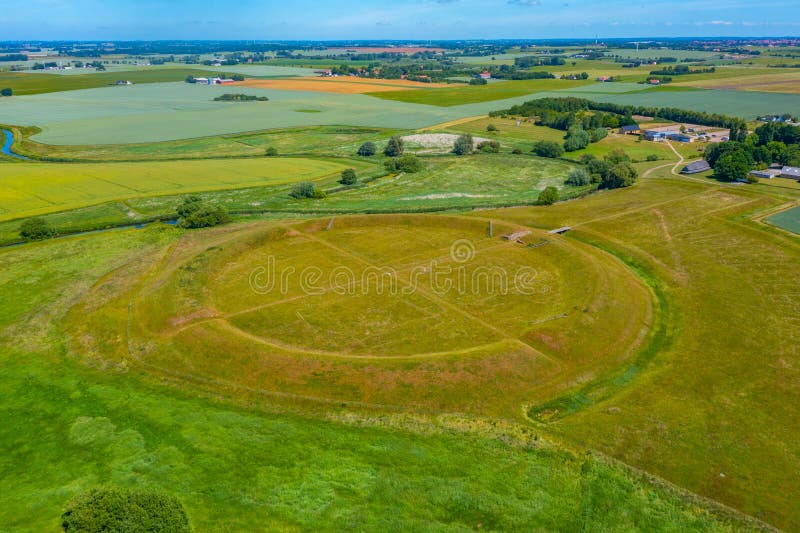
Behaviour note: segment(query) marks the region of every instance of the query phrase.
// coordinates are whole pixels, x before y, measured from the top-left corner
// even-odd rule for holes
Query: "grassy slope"
[[[723,530],[744,528],[746,523],[710,516],[705,508],[667,487],[655,485],[604,460],[578,456],[546,447],[510,446],[492,438],[434,428],[417,421],[414,432],[372,426],[379,420],[361,419],[362,428],[286,415],[270,415],[241,411],[140,381],[136,374],[83,367],[64,355],[58,324],[71,299],[104,274],[147,249],[165,245],[175,237],[173,231],[117,233],[57,241],[0,252],[0,295],[7,303],[0,312],[1,373],[0,420],[5,428],[0,439],[6,458],[0,465],[0,523],[17,531],[56,530],[62,505],[78,491],[100,484],[159,488],[175,494],[183,501],[197,530],[270,528],[300,530],[385,529],[393,530],[424,529],[450,530],[481,529],[574,531],[579,530]],[[505,440],[521,443],[530,438],[523,433]]]
[[[540,227],[577,226],[575,237],[607,247],[662,281],[674,317],[669,330],[669,343],[656,355],[650,368],[611,399],[593,401],[575,390],[585,408],[552,424],[554,430],[578,443],[596,446],[627,462],[664,476],[673,481],[790,530],[800,528],[800,517],[796,503],[800,485],[794,473],[798,471],[798,405],[797,327],[800,310],[793,281],[800,273],[800,243],[741,218],[741,213],[767,209],[798,196],[793,190],[719,186],[713,182],[683,178],[665,181],[654,176],[631,191],[598,194],[578,203],[565,203],[546,210],[528,208],[505,211],[503,216]]]
[[[0,87],[10,87],[16,96],[94,88],[112,85],[119,80],[127,80],[137,84],[178,81],[183,81],[187,76],[191,75],[196,77],[217,75],[217,71],[200,70],[192,68],[156,68],[147,70],[136,70],[121,72],[101,72],[64,76],[49,74],[6,72],[0,72]]]

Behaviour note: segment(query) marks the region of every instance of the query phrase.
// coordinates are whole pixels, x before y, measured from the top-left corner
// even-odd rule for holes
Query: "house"
[[[480,72],[479,77],[482,79],[491,79],[491,74],[487,71],[485,71],[481,73]]]
[[[780,177],[786,178],[790,178],[800,180],[800,167],[783,166],[781,170]]]
[[[707,161],[703,160],[699,160],[691,163],[687,165],[681,170],[681,174],[694,174],[704,172],[711,170],[711,168]]]
[[[605,82],[609,81],[610,77],[608,76],[599,76],[599,77],[595,79],[599,82]]]
[[[325,77],[331,77],[332,75],[332,70],[315,70],[314,73],[320,76]]]
[[[658,85],[661,83],[659,79],[651,79],[647,82],[651,85]]]
[[[620,133],[623,134],[635,135],[639,135],[641,132],[640,126],[636,124],[629,125],[625,125],[620,128]]]

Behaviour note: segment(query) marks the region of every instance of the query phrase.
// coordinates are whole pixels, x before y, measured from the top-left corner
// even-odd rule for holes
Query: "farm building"
[[[686,143],[691,143],[694,139],[690,136],[686,134],[680,133],[667,133],[667,139],[672,140],[679,142]]]
[[[796,179],[800,180],[800,167],[783,166],[781,170],[780,177]]]
[[[625,125],[620,128],[620,133],[623,134],[638,135],[641,133],[641,129],[639,125],[635,124]]]
[[[610,77],[608,76],[599,76],[597,79],[597,81],[602,82],[606,82],[610,80]]]
[[[659,142],[667,139],[668,133],[663,131],[646,130],[643,134],[645,139],[649,141]]]
[[[681,174],[694,174],[704,172],[711,170],[711,168],[707,161],[703,160],[693,162],[687,165],[681,170]]]
[[[487,71],[485,71],[481,73],[480,72],[479,77],[482,79],[491,79],[491,74]]]
[[[660,85],[660,83],[661,83],[659,79],[651,79],[647,82],[651,85]]]
[[[774,170],[764,169],[766,170],[752,170],[749,174],[762,179],[771,179],[780,174]]]

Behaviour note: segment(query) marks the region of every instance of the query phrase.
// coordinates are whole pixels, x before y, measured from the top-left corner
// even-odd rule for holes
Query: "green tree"
[[[741,150],[735,150],[727,153],[721,156],[716,162],[714,166],[714,174],[717,179],[730,182],[734,181],[747,179],[750,170],[752,165],[745,153]]]
[[[454,144],[453,148],[453,152],[457,155],[467,155],[472,153],[474,148],[474,144],[473,137],[469,134],[463,134],[457,138]]]
[[[376,146],[373,142],[367,141],[362,144],[358,149],[357,154],[362,157],[369,157],[374,156],[377,152]]]
[[[625,151],[620,148],[615,148],[608,153],[604,158],[608,162],[613,165],[620,163],[626,162],[630,162],[632,160]]]
[[[297,199],[311,199],[309,198],[318,199],[325,198],[326,196],[325,192],[319,188],[312,182],[301,182],[294,185],[290,193],[290,197]]]
[[[483,153],[499,153],[500,149],[500,144],[498,141],[490,140],[480,142],[477,146],[477,150]]]
[[[611,189],[627,187],[634,184],[638,175],[636,169],[629,163],[623,161],[612,166],[603,177],[600,183],[600,189]]]
[[[576,151],[587,147],[590,143],[590,135],[579,125],[574,125],[569,128],[565,137],[564,146],[564,150],[568,152]]]
[[[178,226],[183,228],[192,229],[215,226],[230,222],[231,218],[227,212],[223,207],[206,204],[201,198],[195,195],[191,195],[184,198],[182,202],[177,209],[178,217]]]
[[[153,491],[138,491],[115,488],[96,489],[80,494],[69,501],[61,517],[63,531],[70,533],[93,533],[123,531],[130,533],[160,532],[179,533],[191,531],[188,518],[180,501],[173,496]]]
[[[607,137],[608,133],[605,127],[600,127],[594,129],[589,132],[590,136],[590,142],[593,143],[597,142]]]
[[[537,203],[543,205],[551,205],[559,200],[559,196],[557,188],[553,186],[548,186],[541,192],[538,198]]]
[[[20,226],[19,234],[22,239],[26,241],[35,241],[47,239],[56,236],[57,232],[50,225],[47,221],[41,218],[30,218],[23,221]]]
[[[398,136],[392,136],[389,140],[384,150],[384,154],[389,157],[397,157],[403,154],[404,150],[404,143],[402,138]]]
[[[494,132],[498,131],[498,128],[493,124],[491,123],[487,125],[486,130],[488,132]]]
[[[339,183],[348,186],[356,184],[357,180],[357,177],[355,169],[349,168],[342,171]]]
[[[421,171],[425,166],[423,161],[415,155],[407,154],[397,158],[387,159],[384,164],[387,171],[392,172],[396,172],[415,173]]]
[[[270,146],[265,150],[265,154],[264,155],[268,157],[273,157],[278,155],[278,151],[277,148]]]
[[[554,158],[561,157],[564,153],[563,147],[558,143],[551,141],[539,141],[534,144],[533,149],[533,153],[539,157]]]

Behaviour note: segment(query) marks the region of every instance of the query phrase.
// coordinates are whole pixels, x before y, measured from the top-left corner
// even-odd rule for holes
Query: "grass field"
[[[334,174],[346,167],[343,163],[299,158],[260,158],[256,159],[215,160],[167,162],[68,164],[48,163],[27,163],[11,165],[0,165],[0,179],[3,183],[3,189],[0,193],[0,221],[77,208],[109,201],[160,195],[186,194],[192,192],[285,184],[306,180],[313,180]]]
[[[320,92],[340,94],[358,94],[391,91],[441,87],[448,86],[445,84],[434,84],[414,82],[405,80],[386,80],[352,77],[343,77],[333,78],[317,77],[309,78],[293,79],[252,79],[237,83],[233,86],[267,89]]]
[[[133,70],[122,73],[118,72],[101,72],[63,76],[56,76],[49,74],[4,72],[0,72],[0,86],[11,88],[16,96],[59,92],[110,86],[122,78],[137,84],[141,84],[182,81],[189,75],[197,77],[215,75],[215,71],[187,68],[153,68],[146,70]],[[124,90],[129,87],[114,87],[118,90]]]
[[[103,145],[47,145],[30,140],[28,134],[35,134],[35,130],[17,129],[15,139],[24,139],[14,147],[15,151],[34,158],[103,161],[157,160],[220,157],[258,156],[264,154],[266,147],[274,147],[283,155],[354,156],[362,142],[371,141],[379,144],[392,135],[402,133],[402,130],[390,130],[344,126],[314,126],[271,130],[260,132],[215,136],[154,143]]]
[[[800,94],[800,73],[794,72],[776,72],[775,68],[768,73],[761,73],[757,75],[744,75],[733,77],[715,78],[696,81],[680,81],[675,85],[683,85],[695,87],[734,90]]]
[[[382,99],[411,103],[448,107],[506,99],[546,91],[553,91],[575,87],[588,83],[589,81],[544,79],[542,80],[510,81],[479,86],[462,85],[448,88],[413,91],[399,91],[372,93],[372,95]]]
[[[0,361],[5,369],[0,376],[0,419],[6,429],[0,437],[7,458],[0,481],[0,522],[12,531],[56,531],[63,504],[79,491],[100,484],[159,489],[174,493],[185,505],[195,530],[309,530],[376,529],[403,530],[433,528],[441,530],[489,529],[573,531],[577,529],[699,530],[724,531],[748,527],[748,523],[662,484],[657,484],[602,458],[560,451],[521,428],[504,429],[458,417],[426,420],[390,415],[381,420],[342,410],[328,422],[287,414],[268,414],[244,410],[142,380],[134,372],[122,373],[87,367],[62,354],[58,325],[72,298],[122,264],[173,242],[177,235],[172,231],[160,234],[126,232],[59,241],[0,252],[0,297],[9,304],[0,309]]]

